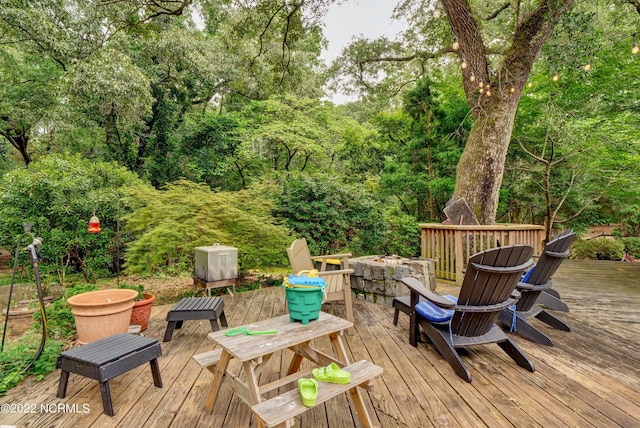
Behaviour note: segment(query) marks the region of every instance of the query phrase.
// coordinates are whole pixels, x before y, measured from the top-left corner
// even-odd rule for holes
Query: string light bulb
[[[515,93],[515,88],[514,86],[510,86],[509,91],[511,93]]]
[[[492,96],[491,95],[491,86],[488,84],[486,87],[485,95],[488,97]]]
[[[433,13],[433,17],[436,19],[440,18],[441,15],[441,11],[439,5],[436,5],[434,10]]]
[[[530,81],[527,83],[527,87],[530,88],[533,86],[533,83],[534,82]]]
[[[555,83],[556,82],[559,80],[559,76],[558,73],[555,73],[552,79]]]
[[[591,65],[590,60],[588,60],[583,67],[585,71],[589,71],[591,69]]]
[[[631,48],[631,53],[634,55],[638,54],[640,51],[640,47],[639,49],[638,43],[633,43],[632,50]]]
[[[463,57],[462,56],[461,63],[461,67],[463,70],[467,68],[468,67],[468,63],[467,63],[465,58]]]
[[[469,77],[469,81],[473,83],[474,81],[475,83],[476,78],[474,72],[471,72]]]
[[[453,50],[458,50],[459,48],[459,44],[458,37],[456,36],[454,36],[452,47]]]

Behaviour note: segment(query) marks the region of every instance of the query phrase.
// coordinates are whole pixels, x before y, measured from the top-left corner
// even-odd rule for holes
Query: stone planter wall
[[[351,277],[351,287],[357,298],[371,302],[391,306],[393,298],[397,296],[408,295],[410,291],[399,280],[404,277],[416,277],[431,290],[435,290],[436,284],[434,261],[430,259],[413,259],[403,258],[389,259],[385,262],[380,261],[379,256],[366,256],[349,260],[349,267],[355,269]]]

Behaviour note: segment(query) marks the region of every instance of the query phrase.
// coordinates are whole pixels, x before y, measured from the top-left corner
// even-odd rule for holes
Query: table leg
[[[346,351],[344,344],[341,339],[341,332],[337,333],[333,333],[329,335],[331,343],[337,358],[342,361],[346,365],[350,364]]]
[[[359,418],[363,426],[369,428],[374,426],[370,416],[365,405],[364,399],[359,393],[357,387],[355,387],[349,390],[352,400],[354,404]]]
[[[214,378],[212,382],[208,396],[205,405],[206,409],[211,414],[216,400],[219,394],[220,388],[224,381],[231,356],[227,351],[223,349],[220,359],[217,365],[217,369],[214,374]]]
[[[253,405],[260,403],[262,400],[259,390],[258,380],[251,361],[243,361],[243,367],[249,392],[251,403]]]
[[[301,364],[304,357],[299,353],[297,352],[296,348],[307,347],[309,346],[310,340],[301,344],[296,347],[289,348],[295,353],[291,361],[287,374],[288,375],[298,372],[300,369]]]

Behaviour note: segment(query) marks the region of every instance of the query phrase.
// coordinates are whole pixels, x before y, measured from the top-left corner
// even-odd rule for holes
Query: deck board
[[[515,335],[509,335],[535,364],[536,371],[531,373],[519,367],[495,344],[477,346],[463,355],[474,380],[468,383],[457,377],[447,363],[425,342],[414,348],[408,344],[408,318],[402,313],[397,327],[392,324],[393,308],[359,301],[354,302],[355,327],[353,333],[344,335],[346,351],[352,361],[367,359],[384,368],[384,373],[364,397],[373,419],[383,427],[599,427],[640,427],[640,313],[636,307],[640,293],[640,263],[589,262],[566,260],[554,277],[554,285],[570,308],[570,313],[555,313],[572,327],[572,332],[555,330],[535,319],[531,321],[552,338],[555,347],[541,346]],[[154,387],[148,363],[112,380],[111,385],[115,417],[103,415],[98,382],[75,375],[70,376],[66,399],[56,399],[59,371],[55,371],[39,383],[30,379],[0,398],[0,404],[37,404],[38,412],[30,414],[0,414],[0,424],[28,427],[159,427],[255,427],[256,423],[249,408],[226,387],[222,389],[216,406],[210,415],[204,405],[212,375],[193,360],[192,355],[212,349],[213,343],[206,337],[211,328],[208,322],[186,321],[169,342],[162,344],[163,355],[159,359],[164,388]],[[284,290],[276,287],[237,294],[234,301],[225,295],[225,313],[231,327],[285,314]],[[304,428],[361,426],[347,397],[340,396],[300,416],[296,425]],[[286,371],[291,351],[275,353],[261,374],[261,383],[277,379],[280,372]],[[166,325],[165,318],[171,305],[154,306],[146,336],[162,339]],[[89,413],[58,412],[48,413],[40,410],[39,405],[89,405]],[[327,338],[314,343],[318,348],[330,352],[331,347]],[[456,292],[454,288],[439,283],[438,292]],[[344,307],[336,304],[335,315],[344,316]]]

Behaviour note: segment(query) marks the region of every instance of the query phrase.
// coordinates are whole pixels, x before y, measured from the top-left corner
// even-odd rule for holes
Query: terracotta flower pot
[[[8,321],[8,325],[10,328],[10,335],[15,336],[19,336],[23,334],[31,325],[34,321],[33,314],[38,310],[34,308],[22,307],[17,307],[13,308],[9,311]],[[6,308],[2,312],[6,317]]]
[[[74,316],[79,343],[86,344],[117,333],[127,333],[134,301],[138,294],[136,290],[122,289],[107,289],[78,294],[67,299],[67,303],[73,307],[71,311]]]
[[[151,313],[152,305],[155,300],[155,296],[149,293],[143,293],[143,300],[137,301],[135,300],[130,319],[130,324],[139,324],[141,327],[141,331],[147,330],[148,323]]]

